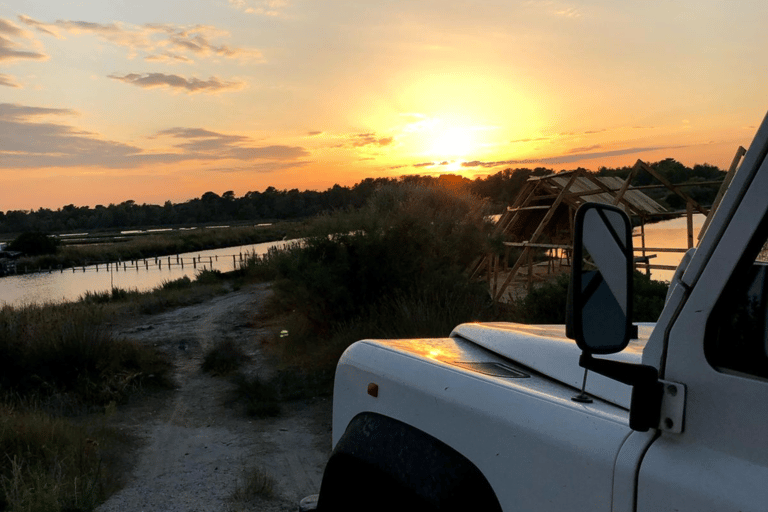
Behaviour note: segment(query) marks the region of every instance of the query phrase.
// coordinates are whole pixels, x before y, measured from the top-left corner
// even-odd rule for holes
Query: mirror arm
[[[594,358],[589,353],[582,353],[579,362],[581,367],[633,387],[630,409],[629,425],[633,430],[644,432],[652,428],[657,428],[659,424],[663,391],[663,384],[659,381],[657,369],[651,366]]]

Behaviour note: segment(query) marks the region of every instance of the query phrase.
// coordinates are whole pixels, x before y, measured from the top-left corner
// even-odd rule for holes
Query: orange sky
[[[471,177],[513,167],[592,168],[633,164],[638,158],[651,162],[672,156],[685,164],[710,163],[726,169],[739,145],[747,147],[768,106],[764,90],[768,34],[759,23],[768,15],[766,2],[675,1],[467,1],[209,0],[34,2],[11,0],[0,4],[0,210],[117,203],[130,199],[140,202],[184,201],[209,191],[242,193],[268,188],[326,189],[334,184],[351,185],[366,177],[455,172]]]

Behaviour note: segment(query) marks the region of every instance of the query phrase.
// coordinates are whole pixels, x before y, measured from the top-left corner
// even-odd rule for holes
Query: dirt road
[[[279,418],[249,419],[236,407],[225,405],[232,385],[226,378],[208,376],[199,369],[206,350],[218,340],[229,338],[239,342],[251,359],[246,363],[249,374],[267,375],[274,370],[262,352],[258,339],[265,332],[251,322],[270,292],[266,285],[257,285],[215,298],[205,303],[150,316],[140,316],[114,327],[117,335],[153,345],[168,354],[174,363],[177,389],[120,409],[113,421],[142,440],[128,484],[99,508],[99,512],[127,511],[206,511],[255,510],[272,511],[295,510],[300,499],[319,490],[323,467],[330,453],[330,397],[286,403]],[[255,473],[266,476],[266,488],[272,487],[272,492],[262,492],[239,501],[231,499],[237,489],[244,490],[248,486],[244,478]]]

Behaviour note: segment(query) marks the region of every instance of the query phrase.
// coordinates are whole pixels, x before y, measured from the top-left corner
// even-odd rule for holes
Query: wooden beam
[[[703,207],[691,197],[681,190],[680,190],[663,176],[653,169],[652,167],[641,160],[638,160],[634,166],[638,166],[638,165],[662,183],[670,190],[685,200],[686,202],[690,202],[692,207],[699,211],[702,214],[706,215],[710,212]]]
[[[539,225],[528,241],[530,243],[535,243],[537,239],[543,231],[562,201],[568,190],[576,180],[583,172],[576,170],[572,175],[565,187],[563,187],[560,193]],[[499,290],[494,296],[494,300],[498,301],[505,291],[514,277],[517,271],[524,261],[531,249],[532,248],[526,246]]]
[[[614,200],[613,205],[616,206],[622,199],[624,195],[628,189],[635,175],[636,175],[637,169],[633,167],[623,184],[616,197]]]
[[[588,179],[600,187],[603,191],[612,195],[613,193],[611,189],[606,185],[599,180],[596,176],[588,175],[587,178]],[[619,201],[623,204],[632,212],[634,212],[634,215],[638,216],[642,213],[635,209],[633,205],[623,198],[619,198]],[[613,204],[618,204],[617,202]]]

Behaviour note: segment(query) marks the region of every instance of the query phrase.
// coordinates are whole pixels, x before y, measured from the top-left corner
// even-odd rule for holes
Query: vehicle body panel
[[[611,510],[612,476],[617,453],[630,432],[627,410],[597,399],[592,404],[580,404],[571,400],[578,390],[523,368],[531,376],[527,378],[504,378],[487,375],[458,366],[454,362],[495,362],[515,366],[510,362],[459,337],[434,340],[365,340],[354,344],[343,355],[337,370],[334,394],[333,442],[335,446],[351,420],[361,412],[375,412],[404,422],[451,446],[477,466],[487,478],[504,510]],[[371,382],[378,386],[377,398],[367,393]]]

